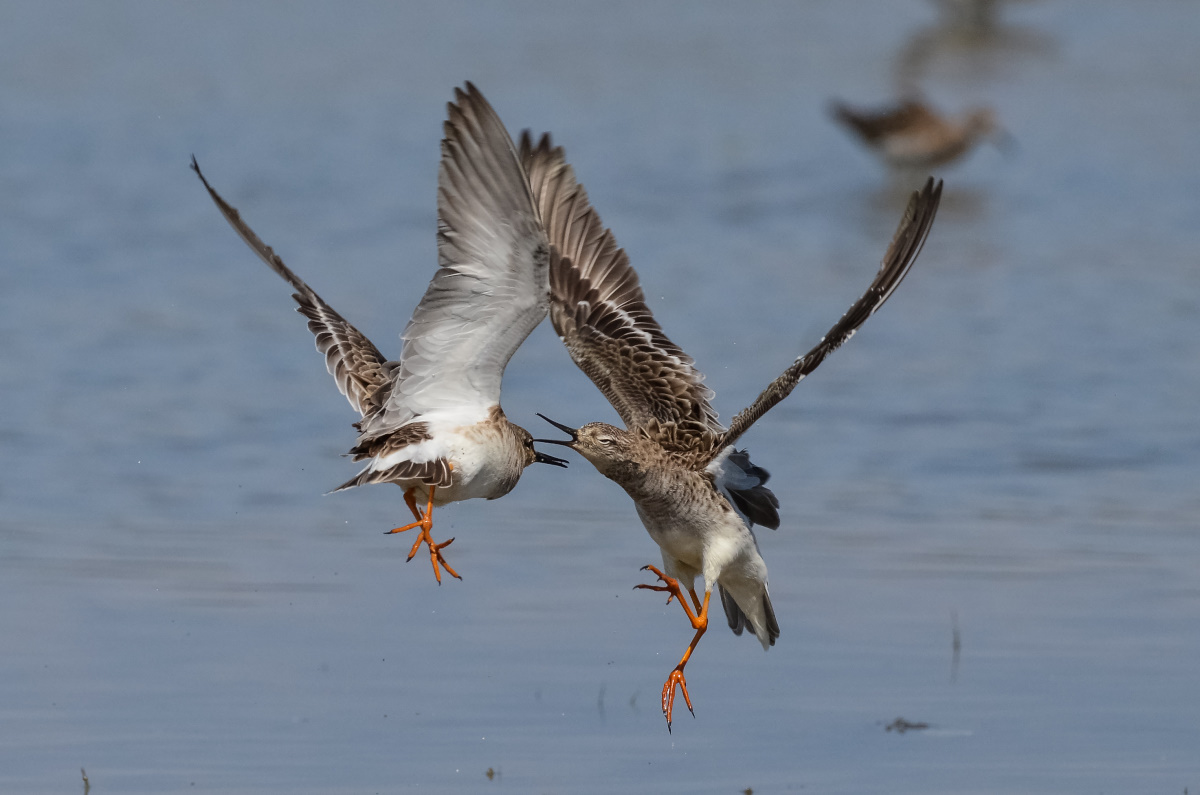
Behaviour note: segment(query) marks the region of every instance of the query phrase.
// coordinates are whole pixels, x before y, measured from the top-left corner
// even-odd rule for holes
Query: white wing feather
[[[495,111],[469,82],[465,92],[456,90],[456,101],[449,105],[439,173],[438,206],[438,270],[402,335],[403,348],[392,391],[381,413],[363,420],[363,437],[373,437],[404,425],[419,416],[447,412],[468,422],[486,419],[489,409],[499,403],[502,374],[513,353],[548,312],[549,302],[549,246],[513,143]]]

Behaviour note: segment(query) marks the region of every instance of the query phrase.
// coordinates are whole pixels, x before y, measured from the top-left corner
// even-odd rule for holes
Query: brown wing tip
[[[911,215],[918,219],[918,224],[921,229],[921,242],[917,247],[917,251],[913,253],[913,258],[918,253],[931,226],[940,204],[944,186],[943,180],[929,176],[921,189],[914,191],[911,195],[906,213],[906,219]]]
[[[464,86],[460,88],[456,86],[454,90],[455,94],[455,99],[452,104],[462,105],[473,101],[477,98],[482,100],[482,94],[470,80],[464,82]]]
[[[470,81],[465,81],[464,88],[454,87],[455,97],[453,102],[448,103],[448,113],[452,115],[456,113],[469,114],[480,116],[489,114],[496,115],[494,110],[481,91]]]
[[[262,245],[248,228],[242,230],[244,225],[241,221],[239,211],[227,203],[223,198],[209,183],[201,171],[196,158],[193,153],[190,167],[197,175],[211,198],[228,221],[241,236],[245,237],[245,233],[249,232],[255,242],[247,240],[253,249],[256,245]]]
[[[455,87],[455,100],[447,104],[447,114],[443,126],[442,152],[444,157],[451,147],[456,141],[461,145],[472,139],[476,140],[479,146],[486,148],[485,140],[492,138],[504,140],[504,146],[516,159],[517,151],[513,144],[512,139],[499,115],[484,96],[471,81],[466,81],[463,88]]]
[[[939,206],[944,186],[943,180],[929,176],[921,188],[911,192],[902,217],[885,261],[889,261],[896,248],[907,237],[922,238],[926,235]]]
[[[868,316],[878,310],[887,300],[907,275],[921,251],[929,234],[940,203],[943,187],[943,180],[935,180],[931,175],[921,189],[912,192],[892,241],[881,265],[873,290],[877,290],[876,302],[869,308]]]
[[[443,124],[444,136],[447,140],[455,137],[455,129],[468,125],[478,128],[482,126],[484,119],[491,115],[498,121],[498,116],[488,101],[471,81],[465,81],[464,87],[454,87],[454,101],[447,103],[446,118]]]
[[[519,148],[521,159],[525,160],[534,155],[554,155],[565,162],[565,150],[560,146],[554,146],[550,132],[543,132],[535,145],[533,141],[533,132],[527,128],[520,133]]]
[[[925,201],[931,201],[934,207],[938,206],[943,191],[944,183],[942,179],[936,179],[931,174],[921,189],[913,192],[913,198]]]
[[[216,198],[215,192],[203,174],[199,166],[195,155],[192,153],[190,167],[197,175],[208,192]]]

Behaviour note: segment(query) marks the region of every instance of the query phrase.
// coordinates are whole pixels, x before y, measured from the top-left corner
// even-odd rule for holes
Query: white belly
[[[752,532],[734,510],[710,511],[656,520],[647,514],[638,505],[638,513],[651,537],[661,548],[664,562],[672,575],[688,584],[698,575],[704,578],[706,591],[725,579],[741,580],[747,577],[765,582],[766,566],[759,553]]]
[[[434,438],[401,450],[391,456],[377,461],[376,467],[382,469],[390,468],[401,460],[426,461],[444,458],[452,464],[452,486],[436,488],[433,504],[438,505],[475,498],[494,499],[502,496],[512,489],[520,473],[519,452],[511,449],[506,438],[497,433],[491,424],[481,423],[473,426],[431,427]],[[428,500],[428,489],[423,483],[399,483],[403,488],[414,488],[418,503]]]

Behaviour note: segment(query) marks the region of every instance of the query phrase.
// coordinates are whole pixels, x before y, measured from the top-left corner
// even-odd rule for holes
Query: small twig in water
[[[887,726],[885,730],[889,732],[896,731],[899,735],[911,730],[923,730],[929,728],[929,724],[924,722],[910,722],[901,717],[897,717],[892,723]]]
[[[961,640],[958,622],[957,610],[951,610],[952,624],[952,662],[951,683],[956,683],[960,659],[961,645]]]

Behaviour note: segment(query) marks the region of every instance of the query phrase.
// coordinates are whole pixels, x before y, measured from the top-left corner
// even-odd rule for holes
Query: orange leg
[[[694,711],[687,688],[683,670],[698,642],[707,630],[709,601],[712,592],[706,591],[702,603],[693,588],[689,588],[689,593],[695,606],[695,612],[689,608],[676,579],[667,576],[654,566],[648,565],[642,570],[649,570],[656,574],[666,585],[637,585],[634,589],[644,589],[669,593],[667,604],[674,598],[678,600],[696,633],[678,664],[668,677],[662,692],[662,709],[666,717],[670,732],[673,718],[673,706],[676,685],[680,688],[689,711],[694,715]]]
[[[415,519],[419,521],[424,517],[416,504],[415,495],[415,490],[411,488],[404,491],[404,499]]]
[[[413,487],[405,490],[405,500],[417,521],[404,526],[388,531],[389,535],[420,527],[420,533],[415,541],[407,559],[411,561],[416,554],[421,544],[426,543],[429,547],[432,566],[437,582],[441,584],[439,565],[456,578],[461,580],[461,576],[446,562],[440,550],[454,542],[454,537],[439,544],[435,544],[430,534],[432,526],[432,510],[436,486],[430,486],[427,506],[423,514],[416,505]]]

